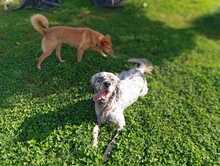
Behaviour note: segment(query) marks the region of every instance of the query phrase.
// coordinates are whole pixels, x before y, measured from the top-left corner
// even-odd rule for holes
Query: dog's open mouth
[[[102,55],[102,56],[106,57],[111,56],[113,55],[113,51],[103,50]]]
[[[108,90],[104,89],[102,90],[101,90],[96,94],[93,96],[93,101],[96,101],[94,102],[98,101],[105,100],[107,97],[109,93]]]

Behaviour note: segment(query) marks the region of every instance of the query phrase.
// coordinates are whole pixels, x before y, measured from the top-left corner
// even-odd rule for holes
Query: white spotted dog
[[[95,110],[97,118],[97,123],[93,130],[93,140],[92,144],[96,147],[98,143],[98,137],[100,125],[105,122],[111,122],[117,125],[117,132],[108,146],[105,152],[104,157],[104,161],[108,160],[108,157],[112,149],[112,147],[115,142],[115,140],[119,133],[125,126],[124,110],[138,99],[138,97],[146,95],[148,91],[147,82],[144,77],[144,73],[150,74],[154,68],[151,63],[145,59],[137,59],[133,58],[128,60],[128,62],[134,63],[138,66],[127,71],[124,71],[117,75],[107,72],[101,72],[96,74],[92,76],[91,82],[94,92],[93,100],[95,103]]]

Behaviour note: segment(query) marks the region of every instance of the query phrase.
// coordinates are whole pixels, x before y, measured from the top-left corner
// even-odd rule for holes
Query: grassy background
[[[155,66],[154,75],[145,77],[149,80],[150,91],[148,95],[140,99],[132,106],[127,109],[125,114],[127,124],[126,129],[117,141],[117,145],[107,165],[220,165],[220,32],[220,23],[219,0],[136,0],[130,0],[124,9],[98,9],[94,7],[86,0],[66,0],[61,8],[45,12],[31,9],[11,12],[0,11],[0,117],[0,165],[101,165],[103,152],[113,133],[111,126],[105,124],[102,128],[98,150],[91,149],[91,133],[95,120],[95,113],[90,100],[92,95],[89,83],[90,77],[95,73],[101,71],[119,72],[130,67],[126,61],[130,57],[144,57],[152,61]],[[40,44],[41,36],[33,30],[28,18],[35,13],[42,13],[48,17],[51,25],[87,26],[112,36],[116,57],[106,59],[91,51],[87,51],[82,63],[76,65],[75,49],[65,46],[62,50],[63,58],[67,61],[61,65],[57,63],[55,56],[49,57],[43,65],[43,71],[36,70],[36,60],[41,52]]]

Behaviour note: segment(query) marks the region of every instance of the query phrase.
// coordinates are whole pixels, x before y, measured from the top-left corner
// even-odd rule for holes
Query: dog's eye
[[[101,78],[97,78],[96,81],[97,83],[101,83],[103,79]]]
[[[114,79],[111,78],[111,80],[110,78],[111,82],[114,82]]]

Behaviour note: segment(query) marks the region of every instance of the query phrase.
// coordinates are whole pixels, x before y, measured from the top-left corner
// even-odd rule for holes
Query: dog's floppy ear
[[[105,47],[109,45],[110,44],[108,40],[104,38],[103,37],[100,41],[100,45],[101,47]]]
[[[114,76],[115,74],[118,78],[119,77],[119,73],[114,73]]]
[[[120,96],[121,96],[121,91],[120,91],[119,84],[117,84],[116,88],[115,88],[115,93],[114,92],[116,100],[118,101],[120,99]],[[119,83],[119,82],[118,82]]]
[[[90,81],[91,87],[94,93],[96,90],[96,85],[95,87],[96,82],[99,77],[99,73],[98,73],[94,75],[93,75]]]
[[[90,82],[92,89],[94,89],[94,85],[96,80],[96,75],[93,75],[90,81]]]
[[[110,35],[106,34],[108,35],[106,35],[103,37],[99,39],[99,42],[101,43],[99,43],[101,47],[105,47],[111,45],[111,39]]]

